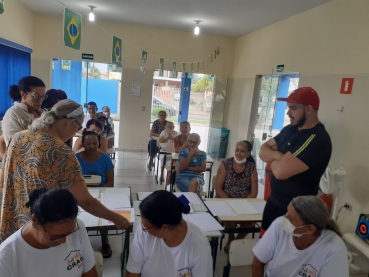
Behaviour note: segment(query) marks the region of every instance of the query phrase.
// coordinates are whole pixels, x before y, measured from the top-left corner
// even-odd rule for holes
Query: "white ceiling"
[[[201,33],[233,37],[237,37],[264,27],[328,2],[332,0],[196,0],[198,1],[190,0],[60,0],[63,4],[59,3],[59,0],[17,0],[36,12],[62,15],[64,7],[63,3],[72,10],[81,14],[85,17],[88,17],[89,9],[88,5],[92,5],[96,6],[95,13],[96,21],[101,20],[120,22],[163,28],[186,31],[193,31],[195,24],[194,20],[200,20]]]

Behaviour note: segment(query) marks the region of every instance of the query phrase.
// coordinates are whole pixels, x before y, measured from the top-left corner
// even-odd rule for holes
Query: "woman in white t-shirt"
[[[208,240],[199,228],[191,223],[182,219],[182,213],[189,213],[189,208],[188,204],[184,204],[180,199],[168,191],[160,190],[153,193],[143,200],[139,206],[142,220],[141,226],[138,227],[133,240],[128,261],[126,277],[147,277],[170,276],[188,276],[209,277],[213,276],[211,251]]]
[[[287,214],[275,220],[259,242],[253,249],[255,255],[252,269],[253,273],[252,277],[261,277],[265,276],[270,277],[295,277],[299,276],[314,277],[349,277],[347,250],[337,226],[330,216],[329,212],[324,202],[319,198],[315,196],[301,196],[292,200],[287,209]],[[266,270],[264,270],[266,263],[267,265]]]
[[[166,143],[167,145],[165,149],[164,149],[160,151],[165,151],[170,153],[175,151],[174,144],[174,138],[178,136],[178,132],[174,130],[175,127],[173,122],[168,121],[166,124],[165,129],[160,134],[158,141],[160,143]],[[171,155],[166,155],[166,164],[163,166],[167,167],[167,170],[170,171],[170,164],[171,166],[172,159]],[[160,181],[162,182],[164,181],[163,174],[164,168],[162,165],[161,170]],[[160,154],[159,158],[162,162],[164,159],[164,155],[166,154]],[[172,145],[173,150],[169,150],[168,144]]]
[[[29,196],[29,201],[26,206],[30,208],[31,214],[31,220],[3,242],[0,246],[0,277],[16,277],[20,276],[25,277],[45,276],[62,277],[97,277],[94,254],[83,222],[77,219],[78,209],[77,202],[72,193],[65,189],[55,189],[47,190],[44,188],[32,191]],[[28,197],[26,193],[24,197]]]

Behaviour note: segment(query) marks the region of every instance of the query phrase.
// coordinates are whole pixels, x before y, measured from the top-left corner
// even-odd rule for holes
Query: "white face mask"
[[[283,217],[281,223],[283,230],[284,230],[289,234],[293,236],[298,238],[306,234],[307,233],[300,234],[296,234],[295,235],[294,230],[299,228],[306,227],[307,225],[296,227],[285,217]]]
[[[106,116],[108,117],[108,112],[103,112],[105,115]]]
[[[247,158],[245,158],[241,160],[237,160],[237,159],[235,156],[234,159],[237,164],[241,164],[246,162]]]

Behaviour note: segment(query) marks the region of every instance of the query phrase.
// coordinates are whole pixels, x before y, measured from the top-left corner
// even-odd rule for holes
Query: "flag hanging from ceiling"
[[[176,62],[174,61],[172,61],[172,69],[170,74],[170,78],[176,78],[177,76],[176,66]]]
[[[122,40],[120,38],[113,36],[112,51],[112,63],[115,64],[121,64],[122,61],[121,56],[122,44]]]
[[[193,73],[194,67],[194,63],[191,63],[191,75]]]
[[[164,75],[164,58],[160,58],[159,63],[159,76],[163,77]]]
[[[0,13],[1,15],[4,11],[4,0],[0,0]]]
[[[197,64],[197,73],[199,73],[200,69],[200,60]]]
[[[184,76],[186,72],[186,63],[183,63],[182,66],[182,76]]]
[[[140,71],[143,73],[145,73],[146,69],[147,58],[148,54],[147,52],[143,50],[142,53],[141,58]]]
[[[75,13],[67,8],[65,8],[64,11],[64,30],[63,28],[64,34],[64,42],[65,46],[70,47],[74,49],[80,50],[81,40],[81,32],[82,18],[80,14]]]

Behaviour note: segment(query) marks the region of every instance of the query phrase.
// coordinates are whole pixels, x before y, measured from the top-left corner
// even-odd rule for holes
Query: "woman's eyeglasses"
[[[42,96],[38,94],[32,93],[32,94],[30,93],[26,93],[32,96],[35,101],[43,100],[41,101],[43,101],[47,99],[48,98],[48,94],[47,96],[46,94]]]
[[[147,230],[154,228],[155,228],[155,226],[149,227],[148,228],[144,227],[144,226],[141,221],[142,230],[145,232],[147,232]]]
[[[58,236],[50,236],[47,232],[43,225],[40,225],[43,227],[44,231],[48,236],[49,238],[50,243],[55,242],[61,239],[66,237],[71,234],[79,230],[80,228],[78,224],[78,222],[76,222],[76,226],[74,230],[73,230],[67,234],[62,235]]]
[[[75,118],[75,122],[79,125],[78,130],[79,131],[84,128],[83,127]]]

